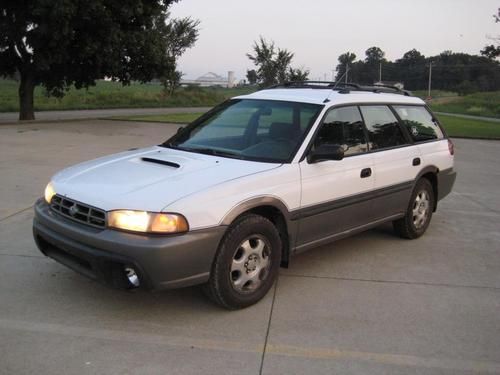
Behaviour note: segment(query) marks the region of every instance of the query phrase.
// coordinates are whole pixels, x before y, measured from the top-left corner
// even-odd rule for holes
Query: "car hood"
[[[124,209],[132,209],[152,211],[160,211],[170,204],[191,194],[231,180],[279,167],[280,164],[265,163],[226,158],[171,149],[157,146],[149,148],[129,151],[101,158],[66,168],[53,177],[52,182],[57,193],[64,196],[105,210]]]

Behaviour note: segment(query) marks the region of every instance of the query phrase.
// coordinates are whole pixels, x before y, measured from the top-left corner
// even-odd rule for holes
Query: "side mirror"
[[[309,153],[306,160],[310,163],[314,163],[329,160],[342,160],[344,157],[344,149],[341,145],[335,144],[322,144]]]
[[[184,128],[184,126],[181,126],[177,129],[176,134],[177,134],[181,133]]]

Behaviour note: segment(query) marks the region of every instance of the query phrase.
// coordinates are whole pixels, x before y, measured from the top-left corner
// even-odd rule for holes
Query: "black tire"
[[[417,183],[412,193],[408,207],[404,217],[400,219],[393,221],[393,227],[397,234],[402,237],[408,239],[415,239],[424,234],[430,223],[435,203],[435,197],[433,188],[429,180],[425,178],[421,178]]]
[[[253,214],[247,214],[236,220],[228,229],[217,251],[212,267],[209,281],[204,287],[205,294],[218,305],[231,310],[242,308],[255,304],[265,296],[273,284],[278,274],[280,264],[282,245],[278,231],[271,221],[261,216]]]

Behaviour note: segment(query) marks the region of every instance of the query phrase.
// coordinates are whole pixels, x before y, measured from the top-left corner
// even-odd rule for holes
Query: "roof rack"
[[[396,86],[384,85],[380,84],[376,85],[362,85],[354,83],[337,82],[329,81],[288,81],[271,86],[266,89],[287,88],[301,88],[322,89],[337,90],[342,93],[348,93],[351,91],[364,91],[376,93],[390,93],[399,94],[407,96],[412,96],[411,91],[403,90]]]

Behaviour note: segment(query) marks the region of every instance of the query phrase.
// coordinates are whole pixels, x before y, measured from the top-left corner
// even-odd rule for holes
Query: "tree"
[[[298,78],[305,80],[307,79],[309,73],[307,70],[291,68],[291,64],[294,54],[285,49],[275,48],[274,41],[268,42],[261,36],[259,42],[255,42],[253,47],[254,53],[253,55],[248,52],[247,56],[254,64],[257,68],[256,72],[257,82],[262,86],[268,86]]]
[[[309,70],[302,68],[297,68],[295,69],[290,67],[288,71],[288,80],[297,82],[306,81],[308,78],[309,74]]]
[[[369,64],[373,63],[377,63],[377,64],[383,61],[385,56],[385,52],[384,52],[378,47],[373,46],[375,47],[371,47],[365,51],[365,62]]]
[[[19,91],[20,111],[19,120],[34,119],[33,94],[35,86],[42,85],[50,95],[61,96],[72,84],[78,89],[94,85],[96,80],[106,77],[128,84],[133,80],[147,81],[160,76],[171,66],[172,61],[165,52],[166,36],[162,33],[168,16],[167,9],[175,0],[3,0],[0,9],[0,75],[5,76],[18,72],[20,79]]]
[[[167,57],[170,63],[166,65],[164,71],[160,76],[160,80],[164,88],[165,93],[171,95],[180,84],[182,73],[177,70],[177,60],[187,49],[192,47],[198,39],[199,33],[198,27],[201,21],[187,17],[180,19],[173,19],[167,24],[163,26],[161,32],[165,39],[166,44],[165,49]],[[169,14],[167,14],[168,19]]]
[[[488,58],[493,60],[500,56],[500,36],[496,37],[490,38],[494,40],[497,42],[497,46],[493,44],[485,46],[480,52],[482,55],[487,57]],[[500,23],[500,8],[498,8],[497,12],[498,13],[493,15],[493,17],[495,21],[495,23]]]
[[[335,80],[338,81],[343,77],[345,77],[345,74],[347,70],[351,67],[356,59],[356,55],[355,54],[350,52],[345,52],[347,53],[341,54],[338,58],[338,64],[336,67],[336,72],[337,72]]]
[[[427,86],[428,69],[425,56],[415,49],[406,52],[401,59],[397,59],[394,64],[394,81],[402,82],[406,88],[414,90],[419,89],[425,89]]]
[[[258,79],[257,72],[253,69],[251,70],[247,70],[247,74],[246,75],[248,82],[250,85],[254,85],[257,84]]]

